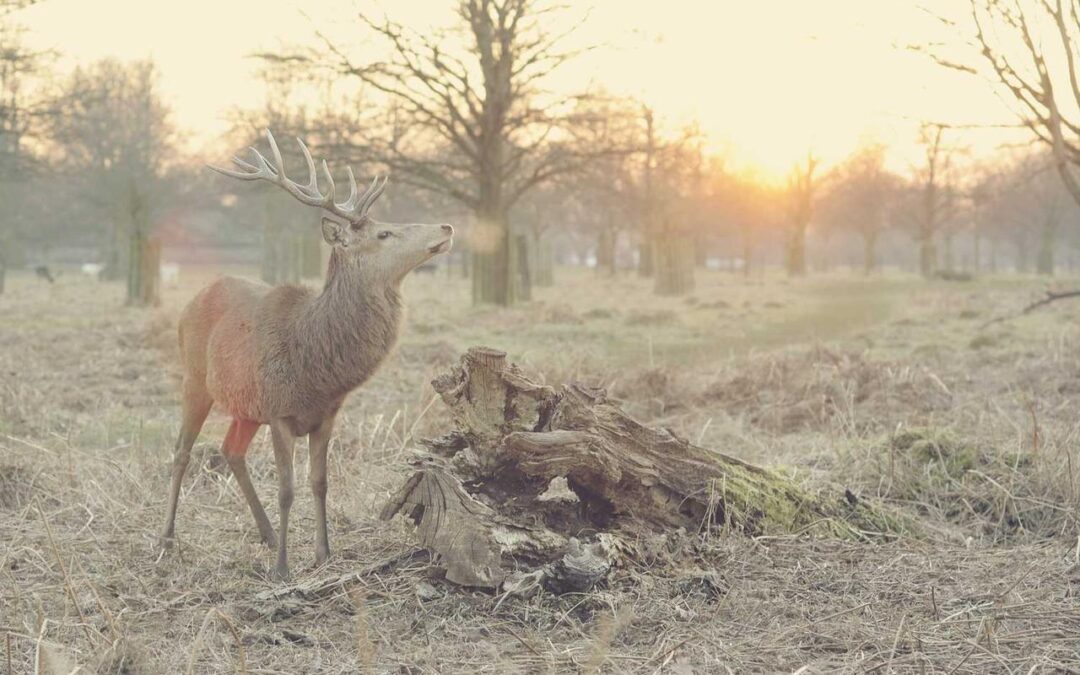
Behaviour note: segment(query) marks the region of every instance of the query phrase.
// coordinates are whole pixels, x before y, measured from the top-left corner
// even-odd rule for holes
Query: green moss
[[[958,479],[966,472],[975,468],[978,461],[978,452],[975,447],[960,440],[946,430],[930,428],[913,428],[896,434],[889,440],[889,450],[894,459],[900,459],[902,463],[912,464],[922,474],[922,468],[930,469],[930,473],[940,472],[942,478]]]
[[[834,486],[825,486],[817,490],[809,489],[773,469],[761,469],[725,463],[723,481],[714,487],[723,506],[726,524],[754,535],[773,535],[800,534],[856,540],[885,539],[918,532],[913,522],[895,513],[883,505],[858,498],[848,491]]]

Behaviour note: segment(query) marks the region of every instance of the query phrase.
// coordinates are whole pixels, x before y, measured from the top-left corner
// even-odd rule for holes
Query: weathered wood
[[[497,587],[506,576],[500,567],[500,549],[493,533],[495,519],[493,511],[466,492],[459,480],[445,471],[437,468],[430,468],[413,475],[384,508],[381,517],[386,520],[401,512],[408,513],[417,525],[417,533],[421,545],[437,554],[449,581],[465,586]]]
[[[556,592],[585,590],[601,580],[628,550],[620,541],[642,541],[676,531],[708,533],[725,528],[753,535],[802,533],[858,539],[892,537],[905,528],[899,520],[859,499],[846,499],[843,489],[811,491],[775,472],[692,444],[666,429],[648,427],[627,416],[598,389],[572,382],[557,389],[533,381],[496,349],[471,348],[457,368],[432,382],[455,421],[453,431],[427,444],[443,458],[425,462],[382,511],[385,519],[404,512],[417,524],[420,543],[439,556],[451,582],[525,594],[542,586]],[[565,481],[570,499],[550,497],[547,492],[553,481]]]
[[[403,553],[392,556],[355,571],[336,576],[304,580],[298,583],[274,587],[256,594],[255,599],[262,602],[281,601],[295,599],[308,601],[334,594],[344,588],[360,581],[371,575],[383,573],[404,563],[422,557],[428,559],[428,553],[421,549],[412,549]]]
[[[432,383],[434,389],[449,408],[455,424],[455,430],[438,442],[443,445],[457,445],[467,451],[461,458],[462,462],[482,473],[489,472],[496,464],[498,451],[503,438],[513,431],[534,431],[544,426],[555,398],[555,391],[550,387],[532,382],[513,364],[507,364],[505,352],[483,347],[473,347],[462,358],[462,366],[435,379]]]

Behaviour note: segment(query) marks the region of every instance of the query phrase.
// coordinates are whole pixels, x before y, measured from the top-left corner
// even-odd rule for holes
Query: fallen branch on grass
[[[461,364],[432,383],[449,409],[455,428],[443,437],[426,442],[430,452],[417,462],[418,468],[381,511],[385,520],[402,513],[415,523],[420,544],[432,552],[452,583],[525,594],[542,587],[555,592],[584,591],[601,581],[618,562],[643,557],[643,549],[661,549],[668,534],[683,532],[709,533],[727,529],[751,535],[803,533],[859,540],[894,537],[905,528],[898,519],[863,500],[845,499],[843,489],[814,492],[775,472],[693,444],[667,429],[647,427],[628,416],[599,389],[572,382],[556,388],[534,382],[497,350],[473,347],[462,357]]]
[[[1044,297],[1031,303],[1018,312],[1013,314],[1006,315],[989,320],[980,326],[980,329],[1021,316],[1026,315],[1039,308],[1060,300],[1080,297],[1080,290],[1076,290],[1056,292],[1048,290]]]
[[[279,601],[290,598],[309,600],[331,595],[343,588],[358,582],[371,575],[385,572],[403,563],[427,556],[425,550],[413,548],[403,553],[394,555],[356,571],[337,576],[314,579],[271,589],[259,593],[255,596],[258,601]]]

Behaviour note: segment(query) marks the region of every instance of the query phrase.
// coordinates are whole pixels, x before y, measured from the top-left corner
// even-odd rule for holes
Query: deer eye
[[[382,240],[387,238],[392,235],[390,231],[387,231],[383,230],[385,231],[380,231],[377,235],[378,239]]]

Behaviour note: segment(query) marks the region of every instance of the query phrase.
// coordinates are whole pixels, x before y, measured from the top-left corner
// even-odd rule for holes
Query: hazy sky
[[[933,21],[912,0],[676,0],[593,0],[575,5],[560,22],[576,22],[587,16],[574,40],[602,46],[560,74],[553,85],[568,90],[599,82],[612,92],[638,95],[649,103],[672,125],[697,118],[714,148],[729,148],[737,164],[759,166],[767,175],[782,175],[796,159],[811,149],[828,161],[836,161],[867,137],[886,142],[893,150],[892,163],[900,169],[914,158],[917,121],[921,119],[959,123],[1012,122],[1006,108],[981,80],[941,69],[903,46],[940,36]],[[396,0],[382,4],[369,0],[190,0],[171,2],[144,0],[48,0],[19,14],[35,45],[55,47],[63,53],[61,68],[107,56],[155,59],[161,72],[161,88],[180,126],[191,132],[195,148],[217,137],[226,127],[226,112],[234,107],[260,107],[264,95],[249,53],[292,43],[311,43],[316,28],[355,45],[359,56],[373,53],[366,34],[353,19],[358,8],[393,18],[421,30],[450,22],[454,0]],[[963,140],[978,153],[987,151],[1002,138],[998,132],[968,132]],[[934,7],[955,6],[959,0],[937,0]]]

